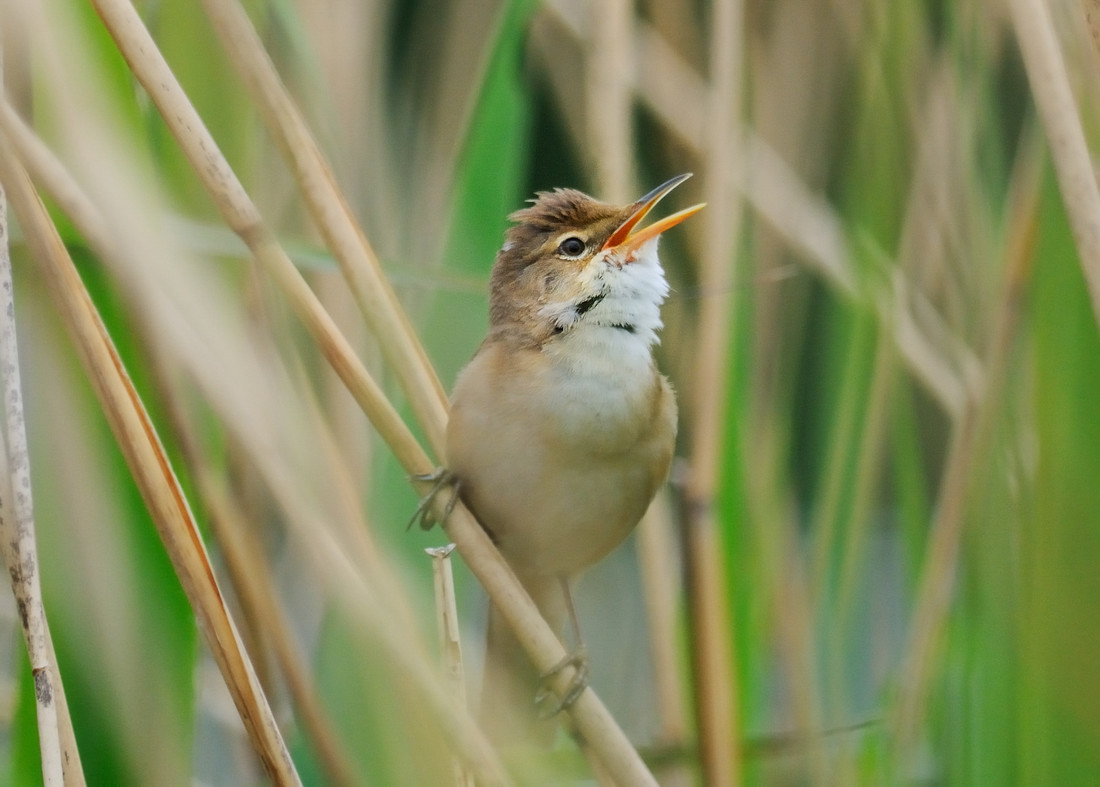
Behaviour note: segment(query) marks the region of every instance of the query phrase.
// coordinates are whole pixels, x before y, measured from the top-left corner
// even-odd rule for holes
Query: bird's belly
[[[533,575],[573,574],[584,570],[599,561],[623,541],[644,513],[653,492],[652,470],[634,458],[577,460],[565,465],[548,460],[544,455],[541,462],[503,468],[496,479],[489,472],[480,475],[473,505],[496,539],[500,549],[520,574]]]

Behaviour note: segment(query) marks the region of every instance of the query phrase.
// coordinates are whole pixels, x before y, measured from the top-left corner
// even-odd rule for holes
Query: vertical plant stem
[[[59,725],[57,696],[61,687],[54,679],[48,642],[48,627],[41,590],[34,524],[29,457],[23,412],[18,353],[15,329],[14,292],[7,228],[6,194],[0,186],[0,393],[4,396],[5,434],[0,448],[3,452],[4,496],[0,503],[0,537],[27,649],[33,679],[43,780],[46,787],[56,787],[64,783],[64,762]],[[5,146],[0,146],[0,155],[9,155]]]
[[[455,545],[451,544],[444,547],[426,549],[432,560],[434,593],[443,669],[453,699],[458,706],[464,707],[467,703],[464,667],[461,647],[459,623],[454,586],[453,571],[450,557]],[[474,787],[473,778],[460,760],[456,759],[453,768],[453,782],[456,787]]]
[[[730,349],[733,345],[735,275],[741,208],[737,193],[741,163],[738,133],[740,128],[742,7],[739,0],[717,0],[713,7],[710,48],[709,123],[706,135],[709,164],[705,189],[708,207],[699,286],[704,295],[700,306],[691,431],[691,459],[686,494],[685,546],[695,668],[695,701],[704,781],[711,785],[737,785],[742,777],[741,735],[728,584],[718,523],[714,514],[722,460],[729,387]]]
[[[4,454],[4,495],[0,502],[0,539],[18,609],[33,678],[44,785],[48,787],[63,784],[67,772],[81,770],[58,670],[54,661],[41,587],[36,542],[29,454],[23,406],[15,317],[14,286],[9,244],[6,194],[0,185],[0,390],[5,418],[1,449]],[[3,49],[0,45],[0,99],[4,95]],[[83,782],[83,775],[72,772],[71,783]],[[0,149],[0,155],[9,155],[5,143]],[[69,734],[62,734],[62,724]]]
[[[682,679],[683,668],[678,657],[677,607],[679,603],[680,577],[677,570],[678,552],[675,541],[674,520],[667,491],[661,490],[638,526],[637,546],[650,640],[658,715],[658,743],[668,746],[683,746],[687,735]]]
[[[585,93],[589,163],[594,179],[592,186],[603,198],[616,203],[624,203],[634,198],[632,178],[632,94],[628,70],[631,63],[633,6],[628,0],[599,0],[589,5],[589,33],[585,42],[588,51],[585,79]]]

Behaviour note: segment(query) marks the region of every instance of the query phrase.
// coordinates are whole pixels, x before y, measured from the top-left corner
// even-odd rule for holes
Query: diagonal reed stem
[[[425,352],[380,265],[371,245],[357,224],[329,166],[286,89],[242,7],[234,0],[204,0],[204,8],[228,55],[260,110],[292,169],[313,220],[338,263],[368,325],[374,333],[386,362],[395,372],[434,453],[442,457],[448,400]]]

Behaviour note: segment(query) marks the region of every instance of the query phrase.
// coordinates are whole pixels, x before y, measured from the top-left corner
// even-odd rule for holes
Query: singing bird
[[[657,253],[658,236],[704,207],[699,204],[643,228],[639,225],[657,202],[691,175],[676,176],[632,204],[611,206],[570,188],[539,193],[530,206],[515,212],[490,276],[490,332],[455,383],[446,441],[447,481],[488,532],[548,622],[561,636],[568,618],[572,621],[575,650],[568,662],[578,667],[573,687],[553,711],[574,701],[587,683],[587,664],[570,594],[570,582],[620,544],[640,520],[670,468],[677,426],[675,393],[657,367],[652,353],[662,324],[659,310],[669,290]],[[553,735],[554,723],[538,717],[534,700],[541,681],[503,619],[491,608],[480,715],[492,739],[503,745],[544,741]]]

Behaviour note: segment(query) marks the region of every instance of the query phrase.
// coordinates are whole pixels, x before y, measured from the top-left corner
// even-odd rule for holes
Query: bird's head
[[[653,344],[660,324],[659,308],[669,290],[656,255],[657,237],[704,207],[698,204],[641,228],[641,222],[659,200],[691,175],[686,173],[669,180],[640,199],[625,206],[609,205],[570,188],[539,193],[530,206],[509,216],[515,224],[508,231],[491,276],[490,321],[493,328],[520,329],[529,340],[540,345],[586,326],[633,332]]]

